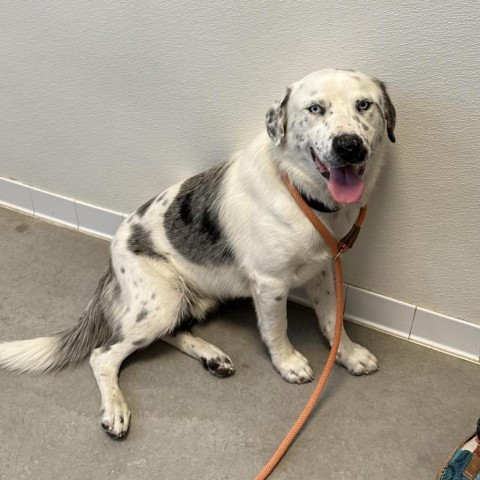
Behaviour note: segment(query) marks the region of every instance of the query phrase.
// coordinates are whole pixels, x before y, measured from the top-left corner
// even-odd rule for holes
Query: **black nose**
[[[350,163],[358,163],[362,162],[365,158],[366,154],[366,150],[363,143],[361,138],[357,135],[351,134],[344,134],[334,137],[332,144],[333,149],[338,156],[344,160]]]

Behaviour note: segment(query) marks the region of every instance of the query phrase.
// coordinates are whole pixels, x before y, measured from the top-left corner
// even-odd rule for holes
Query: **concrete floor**
[[[0,370],[0,479],[184,479],[217,480],[252,479],[273,452],[305,403],[314,385],[288,385],[274,372],[256,329],[253,309],[249,301],[231,303],[221,309],[207,325],[196,328],[201,335],[226,351],[235,363],[237,374],[227,379],[215,379],[193,360],[160,342],[128,358],[121,373],[121,384],[132,411],[132,426],[126,441],[112,441],[99,426],[99,393],[87,362],[54,375],[17,375]],[[437,468],[455,444],[473,429],[480,412],[478,398],[479,366],[355,325],[346,325],[353,339],[370,348],[380,360],[382,370],[369,377],[353,377],[336,365],[326,392],[309,422],[271,479],[372,480],[432,479]],[[107,262],[108,242],[0,208],[0,341],[46,335],[71,325],[84,309]],[[313,311],[291,303],[289,310],[291,340],[310,360],[315,373],[322,369],[328,350],[319,333]]]

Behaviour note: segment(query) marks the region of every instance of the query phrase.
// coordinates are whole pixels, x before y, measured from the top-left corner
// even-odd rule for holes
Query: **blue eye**
[[[314,114],[319,115],[323,115],[325,112],[325,108],[318,104],[314,104],[309,107],[308,108],[309,111]]]
[[[369,109],[372,104],[373,103],[366,99],[365,99],[358,102],[357,103],[356,107],[358,111],[365,111]]]

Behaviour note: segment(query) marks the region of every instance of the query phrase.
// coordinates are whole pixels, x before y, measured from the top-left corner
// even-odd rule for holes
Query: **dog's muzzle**
[[[333,137],[332,147],[337,156],[347,164],[355,164],[362,163],[367,155],[367,151],[362,140],[358,135],[352,134],[344,134]]]
[[[366,156],[366,149],[361,145],[361,149],[355,145],[352,150],[357,150],[356,156],[350,151],[348,155],[356,160],[349,162],[343,159],[343,165],[334,166],[321,161],[311,146],[311,151],[312,159],[316,168],[326,180],[328,188],[334,200],[339,203],[354,203],[360,201],[365,189],[365,183],[362,177],[365,171],[365,163],[362,163]],[[346,156],[348,153],[342,153]]]

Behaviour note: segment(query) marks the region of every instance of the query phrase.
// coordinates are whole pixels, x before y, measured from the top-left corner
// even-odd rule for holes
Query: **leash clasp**
[[[343,249],[339,248],[337,254],[333,257],[332,258],[332,262],[335,262],[340,256],[340,255],[344,253]]]
[[[338,251],[336,255],[332,258],[334,262],[341,254],[345,253],[352,248],[360,232],[360,225],[354,224],[348,233],[338,242],[337,247]]]

